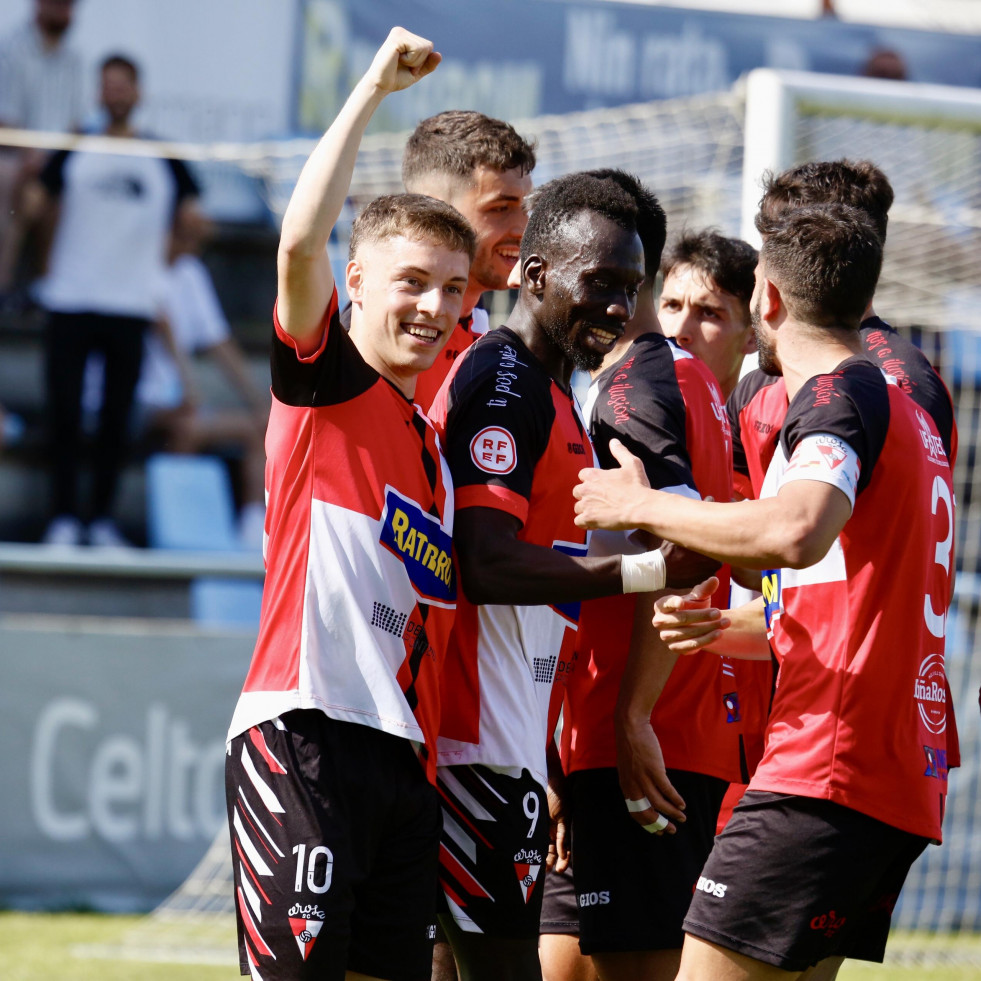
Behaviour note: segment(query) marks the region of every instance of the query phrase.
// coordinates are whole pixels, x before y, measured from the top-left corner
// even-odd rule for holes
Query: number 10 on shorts
[[[328,891],[331,885],[333,858],[331,851],[326,846],[320,845],[311,848],[307,857],[307,844],[299,844],[293,848],[292,854],[297,856],[295,883],[295,891],[299,893],[303,891],[304,872],[306,879],[306,889],[312,893],[322,894]]]

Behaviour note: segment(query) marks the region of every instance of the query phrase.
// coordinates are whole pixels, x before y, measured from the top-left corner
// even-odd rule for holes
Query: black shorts
[[[226,786],[231,832],[241,972],[267,979],[343,979],[347,970],[402,981],[428,981],[431,975],[440,821],[438,799],[409,741],[360,724],[337,721],[316,710],[297,710],[263,723],[234,738],[226,762]]]
[[[550,827],[545,790],[526,768],[519,777],[512,777],[479,765],[462,765],[437,768],[437,783],[443,810],[443,833],[441,842],[439,876],[441,889],[440,914],[450,915],[462,931],[504,939],[538,939]]]
[[[667,770],[670,781],[686,801],[686,822],[679,824],[675,835],[655,835],[644,830],[628,813],[615,767],[574,772],[568,779],[574,837],[575,884],[579,902],[580,944],[583,954],[681,948],[683,941],[683,924],[697,879],[713,845],[717,815],[728,784],[719,778],[677,770]]]
[[[832,955],[882,962],[893,909],[912,862],[921,854],[929,840],[900,830],[828,800],[748,790],[718,840],[702,874],[684,926],[687,933],[788,971],[801,971]]]
[[[561,873],[550,871],[545,874],[545,879],[540,926],[540,934],[561,934],[579,936],[579,921],[577,895],[574,882],[572,863]]]

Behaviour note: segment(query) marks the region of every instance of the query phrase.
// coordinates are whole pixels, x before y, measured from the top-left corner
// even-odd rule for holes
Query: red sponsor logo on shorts
[[[834,937],[845,924],[847,919],[845,916],[838,916],[834,910],[830,910],[828,913],[815,916],[810,922],[810,927],[812,930],[822,932],[825,937],[830,938]]]

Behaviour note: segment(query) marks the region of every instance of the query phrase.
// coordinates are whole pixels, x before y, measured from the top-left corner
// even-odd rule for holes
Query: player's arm
[[[683,822],[685,803],[669,781],[659,743],[651,724],[651,715],[679,656],[662,644],[652,624],[655,596],[648,593],[637,598],[631,641],[615,713],[615,730],[619,781],[632,818],[652,833],[676,833],[676,822]],[[658,820],[662,814],[667,823]]]
[[[852,504],[847,495],[837,487],[819,480],[798,479],[783,484],[774,498],[733,503],[696,501],[644,487],[641,463],[620,444],[610,445],[621,467],[611,470],[584,469],[580,474],[581,482],[575,490],[577,519],[579,527],[613,529],[640,528],[726,563],[760,569],[781,567],[806,568],[823,558],[851,515]]]
[[[328,239],[346,199],[360,142],[370,118],[386,95],[406,88],[433,71],[441,59],[430,42],[398,27],[392,29],[366,72],[303,167],[283,218],[278,254],[278,318],[283,330],[296,341],[300,350],[307,349],[319,339],[323,318],[332,296],[333,278],[326,250]]]
[[[523,541],[518,537],[522,524],[518,517],[506,511],[488,507],[468,507],[455,514],[454,541],[461,584],[468,600],[475,604],[531,605],[570,602],[618,594],[624,591],[620,555],[595,558],[568,555],[557,550]]]

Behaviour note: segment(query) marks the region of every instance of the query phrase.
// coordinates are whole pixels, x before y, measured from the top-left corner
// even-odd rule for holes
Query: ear
[[[547,276],[547,261],[537,254],[530,254],[521,264],[520,280],[522,287],[528,290],[532,295],[541,296],[545,289]]]
[[[360,303],[362,299],[363,286],[364,284],[362,267],[356,258],[348,262],[345,271],[345,281],[347,293],[352,303]]]
[[[764,278],[761,299],[760,315],[762,320],[766,321],[772,328],[776,320],[780,319],[785,309],[781,295],[777,286],[769,278]]]
[[[742,351],[743,356],[757,353],[757,341],[756,334],[749,319],[747,317],[746,326],[746,334]]]

